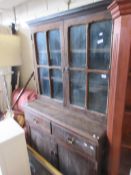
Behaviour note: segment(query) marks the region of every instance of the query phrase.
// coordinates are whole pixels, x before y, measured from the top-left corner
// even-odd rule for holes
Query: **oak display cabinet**
[[[35,58],[35,73],[39,95],[38,99],[28,104],[24,108],[28,132],[28,137],[27,142],[64,174],[67,175],[106,175],[106,171],[107,147],[106,127],[107,117],[107,103],[109,87],[109,80],[111,65],[111,49],[112,27],[112,22],[110,13],[106,9],[110,2],[111,1],[103,1],[98,3],[90,5],[66,12],[30,23],[30,25],[32,32],[32,41],[34,46]]]

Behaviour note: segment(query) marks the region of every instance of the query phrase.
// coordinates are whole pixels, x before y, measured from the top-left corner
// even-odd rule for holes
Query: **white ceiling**
[[[6,10],[11,9],[16,6],[21,4],[26,1],[30,1],[28,0],[0,0],[0,11],[2,11]]]

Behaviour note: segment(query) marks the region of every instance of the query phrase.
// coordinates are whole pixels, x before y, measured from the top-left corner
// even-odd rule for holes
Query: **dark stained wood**
[[[89,59],[89,53],[90,43],[89,40],[90,42],[89,38],[90,34],[89,36],[89,25],[86,25],[86,67],[88,71]],[[85,107],[87,110],[88,102],[88,92],[89,90],[88,87],[89,89],[88,82],[89,84],[88,79],[88,74],[86,74],[86,78],[85,91]]]
[[[102,161],[105,160],[103,156],[103,152],[105,148],[106,137],[105,132],[106,127],[102,123],[97,120],[91,121],[93,120],[86,117],[87,116],[81,118],[77,112],[75,113],[71,112],[63,107],[63,109],[54,106],[47,102],[48,101],[40,98],[24,107],[25,115],[26,120],[30,127],[29,131],[30,139],[30,145],[35,149],[49,161],[55,166],[59,168],[65,175],[69,171],[70,173],[74,172],[78,175],[81,171],[81,175],[84,175],[91,172],[95,175],[101,175],[102,169]],[[78,170],[78,167],[74,166],[72,171],[70,167],[73,164],[69,164],[69,169],[64,169],[63,171],[63,166],[67,166],[63,161],[69,158],[67,156],[63,159],[59,148],[64,145],[65,150],[69,151],[73,157],[69,159],[75,163],[80,167],[81,161],[83,162],[82,167],[84,168]]]
[[[106,15],[106,11],[97,13],[97,16],[95,13],[90,15],[82,16],[76,17],[78,18],[73,18],[66,20],[64,20],[64,35],[65,53],[65,67],[66,87],[66,93],[65,91],[66,96],[64,96],[65,98],[66,103],[68,107],[69,108],[73,110],[73,111],[78,110],[82,110],[86,111],[87,109],[87,104],[86,104],[88,99],[87,96],[86,97],[85,102],[85,107],[80,107],[73,105],[70,104],[71,93],[70,84],[70,70],[77,71],[84,71],[88,73],[89,72],[104,74],[109,74],[109,71],[102,70],[88,69],[88,67],[86,68],[84,68],[70,67],[70,58],[71,60],[70,51],[70,45],[69,40],[70,42],[69,33],[69,28],[76,25],[82,25],[80,24],[86,25],[86,26],[95,21],[99,21],[103,20],[110,19],[110,15]],[[88,91],[88,82],[86,81],[87,82],[86,89],[86,95],[87,95]],[[86,48],[89,55],[89,49],[91,48]],[[89,36],[88,34],[87,39],[88,39]],[[87,42],[89,41],[85,41]],[[89,34],[89,31],[88,33]]]
[[[34,75],[35,79],[36,87],[38,94],[40,93],[39,83],[39,79],[37,67],[38,55],[36,45],[36,35],[31,35],[32,37],[31,36],[32,40],[32,44],[33,48],[36,48],[34,49],[33,50],[33,56],[34,60],[33,58],[34,68]]]
[[[121,1],[113,1],[113,2],[109,7],[110,10],[112,14],[112,16],[114,20],[113,41],[112,54],[111,74],[110,79],[110,86],[109,97],[108,104],[109,102],[108,109],[107,131],[109,142],[110,149],[109,166],[108,171],[109,169],[109,175],[117,175],[121,172],[119,172],[121,145],[122,139],[121,141],[122,135],[122,127],[125,114],[125,106],[126,90],[128,78],[128,69],[130,56],[131,40],[131,1],[128,0],[124,1],[119,0]]]
[[[55,143],[53,138],[51,136],[51,131],[50,120],[48,120],[42,116],[40,115],[38,115],[29,111],[26,111],[25,116],[26,114],[26,122],[28,125],[28,132],[27,142],[36,150],[42,155],[56,167],[58,168],[57,153],[57,147]]]
[[[87,72],[92,73],[107,74],[109,74],[110,71],[108,70],[98,70],[92,69],[88,69]]]
[[[109,4],[109,8],[111,12],[113,19],[118,18],[118,17],[131,14],[131,7],[130,0],[114,0],[110,6]],[[120,7],[118,10],[118,5]]]
[[[50,134],[51,132],[50,125],[50,121],[45,118],[44,118],[41,116],[34,113],[27,112],[25,113],[26,115],[26,119],[29,123],[30,126],[36,130],[42,133],[46,131],[46,132]]]
[[[129,109],[130,108],[131,110],[131,77],[129,75],[127,83],[126,95],[126,99],[125,103],[127,104],[125,104],[127,109]]]
[[[87,158],[88,157],[94,160],[98,160],[98,157],[96,157],[97,153],[96,155],[96,151],[98,144],[98,143],[93,142],[90,140],[88,139],[87,141],[86,139],[79,136],[70,132],[70,131],[54,123],[52,123],[52,133],[56,138],[59,141],[63,142],[71,148],[75,150],[73,151],[80,153],[80,154],[84,153],[82,154],[87,154]]]
[[[53,121],[68,129],[69,129],[75,133],[79,133],[82,136],[88,139],[90,138],[91,140],[95,141],[101,137],[105,133],[106,129],[106,121],[104,124],[104,121],[103,120],[99,119],[97,119],[97,115],[91,116],[94,118],[93,120],[89,117],[88,117],[83,114],[80,115],[78,112],[72,112],[68,109],[62,108],[52,105],[51,105],[50,101],[48,104],[48,101],[43,99],[38,99],[31,103],[27,106],[25,106],[25,113],[31,110],[34,115],[35,113],[40,116],[46,117],[46,119]],[[95,135],[98,137],[94,138],[93,139],[93,135]],[[103,121],[103,123],[101,122],[102,121]]]
[[[48,135],[44,133],[40,135],[40,134],[33,129],[31,130],[32,134],[31,137],[32,143],[31,141],[31,146],[36,150],[42,155],[50,162],[56,167],[58,167],[57,154],[57,147],[52,138]]]
[[[51,61],[50,57],[49,46],[49,41],[48,30],[46,33],[46,41],[47,51],[48,65],[50,68],[50,63],[51,65],[50,61],[51,63],[50,59]],[[50,93],[50,97],[53,97],[53,87],[51,79],[51,71],[49,68],[49,79]]]
[[[131,77],[131,72],[129,72],[129,77]]]
[[[123,148],[121,150],[121,154],[120,169],[120,175],[129,175],[130,170],[131,166],[131,149]]]
[[[60,163],[59,167],[61,172],[66,175],[94,175],[98,174],[96,172],[96,168],[94,163],[86,160],[82,157],[76,154],[73,153],[75,152],[72,152],[68,149],[64,147],[61,145],[60,144],[58,148],[59,156],[59,161]]]
[[[122,137],[122,146],[125,145],[123,146],[131,147],[131,111],[126,111],[124,117],[123,125],[122,132],[123,130]]]
[[[94,73],[105,74],[109,74],[110,71],[108,70],[104,70],[92,69],[84,68],[70,67],[69,70],[78,71],[83,71],[89,73]]]
[[[53,97],[53,85],[51,79],[51,70],[53,69],[57,69],[62,70],[64,66],[63,63],[64,62],[63,59],[64,58],[63,53],[64,52],[63,49],[63,22],[59,22],[55,23],[46,25],[42,25],[37,28],[37,30],[35,30],[33,34],[35,39],[36,37],[36,33],[39,32],[46,32],[46,41],[47,51],[48,65],[44,65],[38,64],[38,55],[36,47],[36,40],[35,43],[35,47],[34,47],[36,51],[36,55],[37,65],[36,64],[37,69],[40,68],[47,68],[49,70],[49,74],[48,79],[49,77],[50,93],[50,97]],[[60,37],[61,41],[60,39],[61,49],[61,66],[56,66],[52,65],[54,66],[51,65],[49,47],[49,39],[48,32],[51,30],[55,30],[53,29],[58,29],[60,32]],[[39,79],[38,72],[37,70],[36,76],[37,82],[41,81]],[[40,85],[38,82],[38,89],[40,89]],[[63,75],[62,78],[63,80]],[[44,79],[46,79],[45,77]],[[63,86],[64,88],[64,85]]]
[[[64,39],[64,31],[63,33],[64,29],[64,22],[62,22],[60,27],[60,31],[61,45],[61,67],[62,75],[63,89],[63,104],[65,107],[66,103],[66,98],[64,98],[66,95],[66,77],[64,73],[65,63],[66,65],[65,61],[66,59],[65,58],[65,54]]]
[[[30,26],[35,38],[36,33],[41,31],[46,32],[47,36],[46,35],[47,46],[48,44],[48,30],[58,29],[60,30],[61,40],[61,45],[62,61],[61,66],[50,66],[50,59],[49,48],[47,48],[48,52],[48,61],[49,65],[47,66],[37,64],[36,69],[42,68],[48,68],[50,72],[53,69],[61,69],[62,73],[64,94],[64,100],[62,103],[61,101],[40,95],[37,100],[28,104],[24,108],[26,121],[30,125],[28,130],[30,138],[30,143],[38,152],[44,156],[57,167],[66,175],[106,175],[104,168],[102,170],[102,160],[104,162],[103,167],[106,167],[105,154],[107,158],[107,152],[106,123],[107,121],[106,114],[102,114],[97,112],[88,111],[86,107],[87,107],[88,81],[88,77],[86,80],[86,89],[85,106],[81,107],[76,106],[70,104],[70,96],[71,98],[69,81],[70,79],[69,70],[78,71],[85,71],[87,75],[91,72],[95,73],[104,74],[110,74],[110,71],[101,70],[89,69],[88,65],[90,48],[89,45],[89,29],[86,34],[87,42],[88,47],[86,47],[86,63],[87,67],[85,69],[77,68],[70,68],[70,45],[69,30],[71,26],[83,24],[87,27],[93,22],[102,21],[102,20],[111,19],[110,13],[105,8],[105,3],[106,5],[110,2],[106,1],[92,4],[92,5],[85,8],[84,7],[79,10],[71,12],[71,11],[64,16],[60,15],[56,20],[56,17],[51,19],[39,22]],[[51,86],[51,97],[53,97],[52,93],[53,89],[52,84]],[[94,6],[98,8],[91,10],[90,8]],[[49,72],[50,84],[51,84],[51,77]],[[77,50],[77,53],[81,53],[81,50]],[[36,57],[38,56],[36,53]]]

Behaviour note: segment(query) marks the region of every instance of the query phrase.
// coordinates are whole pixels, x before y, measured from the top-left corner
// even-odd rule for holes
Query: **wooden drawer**
[[[96,160],[97,159],[96,156],[96,145],[95,145],[90,141],[83,138],[75,134],[70,132],[68,129],[62,128],[59,126],[53,123],[52,126],[52,133],[56,138],[57,139],[65,143],[69,146],[70,145],[73,149],[74,150],[81,153],[85,155],[86,153],[86,156]]]
[[[30,113],[25,113],[25,117],[26,119],[29,123],[30,127],[31,127],[37,130],[41,133],[45,132],[45,131],[50,134],[51,134],[50,121],[41,116],[38,116],[34,114]]]

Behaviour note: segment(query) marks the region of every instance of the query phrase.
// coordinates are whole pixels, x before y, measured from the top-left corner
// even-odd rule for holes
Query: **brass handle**
[[[67,143],[72,145],[74,142],[74,138],[72,136],[71,138],[67,138]]]

